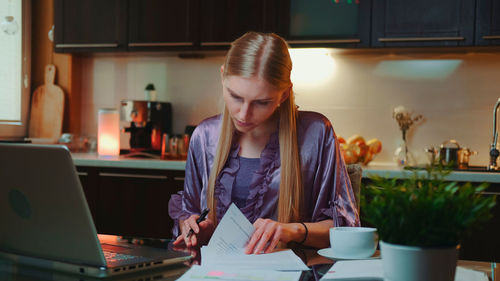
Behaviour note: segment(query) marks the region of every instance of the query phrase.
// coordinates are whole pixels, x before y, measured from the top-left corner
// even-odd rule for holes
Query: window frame
[[[29,123],[29,107],[31,95],[31,21],[32,23],[31,14],[31,0],[22,0],[22,20],[21,24],[22,32],[22,50],[21,83],[21,120],[17,121],[0,121],[0,139],[21,138],[28,136]]]

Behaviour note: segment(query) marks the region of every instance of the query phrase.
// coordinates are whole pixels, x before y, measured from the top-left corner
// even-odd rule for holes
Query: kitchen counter
[[[406,170],[394,165],[389,165],[371,164],[367,166],[363,166],[363,178],[367,178],[372,175],[376,175],[384,177],[395,178],[408,178],[412,176],[415,170]],[[473,172],[469,171],[453,171],[445,178],[450,181],[473,182],[479,182],[500,183],[500,172],[496,172],[476,171]],[[417,172],[422,175],[426,173],[426,170],[421,169]]]
[[[138,158],[120,156],[118,157],[101,157],[94,153],[72,153],[73,161],[76,166],[104,167],[117,168],[127,168],[148,169],[171,170],[184,170],[186,162],[182,160],[162,160],[158,159]]]
[[[171,170],[184,170],[186,162],[182,160],[169,160],[151,159],[124,157],[122,156],[114,158],[102,158],[93,153],[71,153],[76,166],[108,167],[117,168],[131,168],[148,169]],[[384,165],[375,163],[367,166],[363,166],[363,178],[367,178],[372,175],[376,175],[384,177],[395,178],[409,178],[414,172],[410,170],[406,170],[394,165]],[[451,181],[480,182],[500,183],[500,172],[480,172],[458,171],[454,171],[446,178]],[[419,173],[426,173],[422,169]]]

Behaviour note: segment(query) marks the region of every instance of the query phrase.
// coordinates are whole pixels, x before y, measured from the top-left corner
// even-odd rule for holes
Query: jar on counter
[[[145,100],[148,101],[156,101],[157,99],[157,95],[156,90],[153,83],[150,83],[146,86],[145,91]]]

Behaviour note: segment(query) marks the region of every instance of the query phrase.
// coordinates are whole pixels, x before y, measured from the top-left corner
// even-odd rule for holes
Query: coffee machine
[[[130,122],[130,127],[124,128],[124,131],[130,133],[130,152],[142,152],[156,154],[161,154],[162,138],[164,134],[171,135],[172,131],[172,108],[170,103],[154,101],[126,100],[122,100],[120,110],[120,120]]]

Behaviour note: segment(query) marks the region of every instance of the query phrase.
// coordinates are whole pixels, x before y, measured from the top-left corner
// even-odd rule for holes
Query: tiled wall
[[[425,162],[427,157],[423,150],[425,146],[437,145],[452,138],[480,154],[471,157],[471,165],[486,165],[492,137],[492,119],[493,107],[500,95],[500,50],[455,50],[424,49],[420,50],[396,50],[354,51],[322,50],[292,51],[295,70],[293,78],[296,100],[301,109],[318,111],[326,115],[332,122],[337,134],[346,138],[358,133],[368,139],[376,137],[383,142],[383,150],[372,163],[393,164],[393,153],[402,140],[398,125],[392,117],[393,107],[404,105],[416,114],[422,114],[425,118],[411,129],[408,136],[410,148],[418,162]],[[83,62],[82,97],[82,132],[87,135],[96,136],[96,111],[102,107],[118,107],[120,99],[143,99],[145,84],[154,83],[158,93],[158,101],[170,101],[173,105],[174,132],[182,133],[186,124],[196,124],[206,117],[218,113],[222,105],[221,100],[220,66],[223,62],[223,54],[211,54],[202,59],[181,59],[176,56],[148,54],[133,56],[97,56],[85,58]],[[122,136],[122,148],[128,147],[127,135]]]

